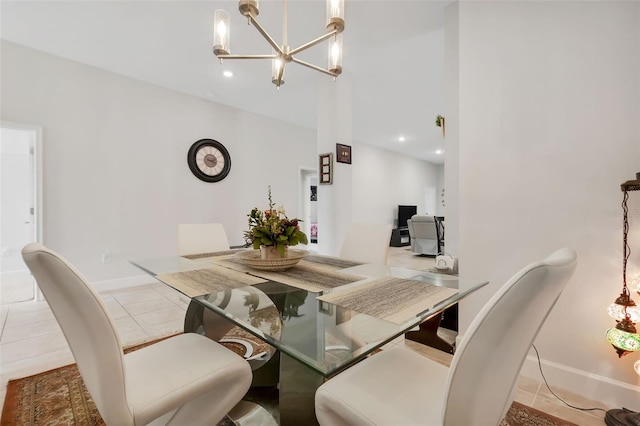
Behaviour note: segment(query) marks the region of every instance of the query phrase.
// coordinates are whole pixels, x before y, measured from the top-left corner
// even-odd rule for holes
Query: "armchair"
[[[437,224],[436,220],[434,216],[414,215],[408,222],[409,232],[411,236],[411,250],[416,253],[433,256],[438,255],[440,251]]]

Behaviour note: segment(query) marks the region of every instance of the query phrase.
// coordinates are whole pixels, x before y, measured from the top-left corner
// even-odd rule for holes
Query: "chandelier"
[[[286,63],[293,62],[329,75],[335,78],[342,73],[342,32],[344,28],[344,0],[326,0],[326,34],[292,49],[288,44],[287,37],[287,1],[283,0],[282,15],[282,44],[278,45],[274,40],[256,19],[259,13],[259,0],[239,0],[239,12],[247,18],[248,24],[253,25],[271,46],[273,50],[273,54],[235,55],[230,54],[229,44],[230,36],[230,16],[227,11],[220,9],[216,10],[214,16],[214,39],[213,53],[219,58],[221,63],[225,59],[272,59],[272,82],[278,89],[284,82],[284,72]],[[328,68],[326,69],[296,58],[295,55],[328,39],[332,39],[329,44]]]

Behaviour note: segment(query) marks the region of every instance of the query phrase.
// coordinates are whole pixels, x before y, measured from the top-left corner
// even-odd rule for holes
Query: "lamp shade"
[[[276,85],[279,88],[284,82],[284,69],[285,63],[281,56],[276,56],[272,61],[272,83]]]
[[[326,0],[326,12],[327,20],[326,29],[335,29],[341,32],[344,30],[344,0]]]
[[[640,375],[640,360],[639,360],[634,363],[634,369],[637,374]]]
[[[640,309],[637,305],[626,306],[619,304],[613,303],[608,307],[607,311],[610,316],[617,321],[622,321],[628,315],[631,322],[636,323],[640,322]]]
[[[640,350],[640,335],[634,332],[624,330],[625,327],[620,325],[626,323],[626,320],[623,320],[614,327],[609,329],[606,334],[608,342],[613,345],[617,352],[619,357],[626,355],[627,353]]]
[[[331,39],[329,44],[328,61],[328,70],[332,72],[337,75],[341,74],[342,70],[342,35],[338,34],[333,38]]]
[[[213,51],[216,56],[221,55],[229,55],[230,26],[230,16],[228,12],[219,8],[214,14],[214,30]]]

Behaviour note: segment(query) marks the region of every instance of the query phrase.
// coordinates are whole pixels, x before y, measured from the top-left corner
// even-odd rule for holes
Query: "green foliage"
[[[255,249],[259,249],[261,245],[268,246],[275,246],[282,257],[284,255],[286,246],[293,246],[299,244],[309,244],[305,233],[301,231],[299,225],[300,219],[291,219],[287,218],[283,205],[276,210],[272,201],[271,188],[269,185],[268,190],[269,208],[263,212],[256,207],[252,209],[248,217],[249,230],[243,232],[246,243]]]

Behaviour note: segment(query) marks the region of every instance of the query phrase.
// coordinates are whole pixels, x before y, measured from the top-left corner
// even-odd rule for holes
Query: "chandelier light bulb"
[[[218,35],[220,38],[224,38],[225,37],[227,33],[227,29],[226,24],[224,21],[220,21],[218,25],[217,31]]]
[[[638,374],[640,377],[640,360],[639,360],[634,363],[634,369],[637,375]]]

